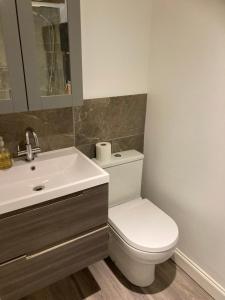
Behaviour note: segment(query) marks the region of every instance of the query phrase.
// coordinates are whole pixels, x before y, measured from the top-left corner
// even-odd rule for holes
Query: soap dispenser
[[[5,148],[5,144],[3,139],[0,135],[0,170],[8,169],[12,167],[12,161],[10,153],[8,150],[8,149]]]

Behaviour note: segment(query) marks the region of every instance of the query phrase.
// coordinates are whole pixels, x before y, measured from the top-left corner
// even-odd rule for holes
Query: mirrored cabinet
[[[50,0],[46,1],[16,0],[0,0],[0,113],[17,112],[31,110],[66,107],[81,104],[83,96],[82,79],[81,34],[80,15],[80,0]]]

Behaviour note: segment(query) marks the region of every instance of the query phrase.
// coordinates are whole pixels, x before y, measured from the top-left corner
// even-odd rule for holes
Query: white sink
[[[25,161],[16,161],[14,165],[11,169],[3,171],[0,170],[0,214],[23,208],[29,206],[86,189],[109,182],[109,175],[102,169],[75,148],[73,147],[40,154],[34,161],[29,163]]]

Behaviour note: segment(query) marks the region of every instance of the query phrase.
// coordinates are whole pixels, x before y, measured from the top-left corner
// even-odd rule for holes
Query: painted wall
[[[84,99],[114,96],[139,94],[146,93],[147,87],[149,48],[149,35],[150,25],[149,10],[151,2],[150,0],[82,0],[81,5],[82,33],[83,74]]]
[[[151,40],[151,55],[149,87],[150,93],[148,104],[145,139],[144,195],[153,201],[175,219],[179,226],[180,234],[179,249],[225,288],[225,142],[225,0],[153,0]]]

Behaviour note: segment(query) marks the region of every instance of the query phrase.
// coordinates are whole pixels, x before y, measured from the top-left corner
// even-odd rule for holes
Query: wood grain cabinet
[[[108,214],[108,185],[105,184],[71,195],[57,199],[14,212],[5,214],[0,217],[0,299],[5,300],[14,300],[19,299],[33,292],[65,277],[107,256],[108,232],[107,222]]]

